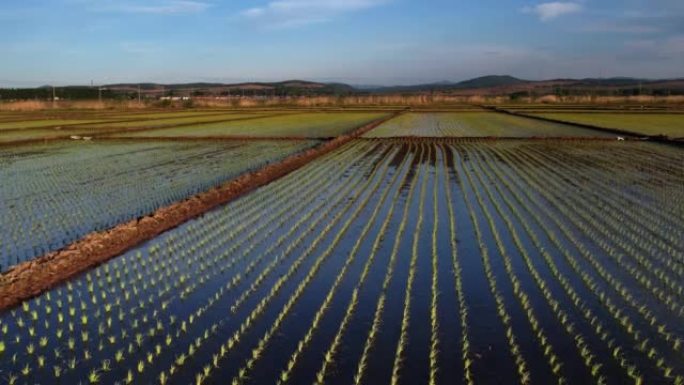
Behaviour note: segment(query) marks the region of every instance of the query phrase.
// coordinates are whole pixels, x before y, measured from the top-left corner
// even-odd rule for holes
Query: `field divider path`
[[[311,149],[289,156],[281,161],[242,175],[233,180],[182,201],[160,208],[150,215],[117,225],[111,229],[90,234],[62,249],[16,266],[0,275],[0,311],[9,309],[28,299],[32,298],[57,285],[130,249],[135,246],[202,214],[282,177],[297,169],[351,141],[401,113],[397,112],[360,127],[348,134],[339,136]]]
[[[608,137],[576,136],[494,136],[490,135],[486,136],[406,136],[399,135],[397,136],[375,137],[362,137],[358,140],[373,141],[377,140],[382,141],[394,141],[424,143],[448,143],[457,142],[461,143],[484,142],[501,142],[505,141],[530,142],[568,142],[572,143],[585,142],[615,142],[616,138]],[[642,140],[628,137],[624,140],[629,140],[642,141]]]

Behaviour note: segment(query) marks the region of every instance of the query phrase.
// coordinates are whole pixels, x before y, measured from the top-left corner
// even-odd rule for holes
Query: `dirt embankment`
[[[199,142],[206,141],[224,141],[228,142],[235,141],[248,141],[252,142],[257,141],[310,141],[315,140],[322,141],[335,139],[335,137],[317,137],[295,136],[254,136],[236,135],[234,136],[167,136],[169,137],[159,136],[129,137],[128,136],[104,137],[98,137],[99,141],[107,140],[110,141],[120,141],[124,140],[135,141],[139,141],[143,140],[156,142],[160,141],[175,142],[182,142],[195,141]]]
[[[375,141],[385,141],[390,140],[400,142],[415,142],[419,143],[446,142],[486,142],[509,141],[518,141],[525,142],[536,141],[559,142],[616,142],[617,138],[608,137],[558,136],[551,137],[541,136],[531,136],[527,137],[523,136],[515,137],[484,136],[480,137],[476,136],[442,136],[438,137],[434,136],[395,136],[393,137],[369,137],[359,138],[360,140]],[[643,139],[632,137],[625,137],[620,140],[635,141],[643,141]]]
[[[130,249],[214,208],[237,198],[259,187],[267,184],[303,166],[315,159],[334,150],[369,131],[384,122],[398,115],[397,113],[359,128],[352,133],[335,138],[316,147],[288,157],[281,161],[264,167],[256,171],[247,173],[220,186],[187,199],[159,209],[152,214],[117,226],[106,231],[91,233],[80,240],[60,250],[21,264],[0,275],[0,311],[14,307],[23,301],[39,295],[49,289]]]

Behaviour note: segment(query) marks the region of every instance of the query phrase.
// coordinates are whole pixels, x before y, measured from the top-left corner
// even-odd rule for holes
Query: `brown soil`
[[[77,275],[121,254],[137,245],[204,213],[239,197],[259,187],[267,184],[305,165],[313,160],[338,148],[397,115],[397,113],[361,127],[349,134],[341,136],[298,154],[290,156],[279,162],[266,166],[259,170],[244,174],[238,178],[188,199],[159,209],[151,215],[118,225],[109,230],[89,234],[80,240],[60,250],[21,264],[0,275],[0,311],[12,308],[23,301],[36,296]]]

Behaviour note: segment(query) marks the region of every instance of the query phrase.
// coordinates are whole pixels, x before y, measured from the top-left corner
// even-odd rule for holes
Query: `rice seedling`
[[[682,383],[680,319],[683,313],[684,242],[677,236],[682,226],[681,153],[643,143],[526,141],[446,140],[362,139],[345,146],[278,180],[130,251],[0,316],[0,353],[4,383],[210,383],[228,378],[235,385],[261,382],[294,383],[442,383],[458,372],[455,382],[580,383]],[[433,128],[438,135],[449,135],[451,127],[436,122]],[[46,214],[61,202],[59,197],[43,202]],[[218,161],[213,155],[200,150],[192,155]],[[394,279],[401,267],[402,280]]]

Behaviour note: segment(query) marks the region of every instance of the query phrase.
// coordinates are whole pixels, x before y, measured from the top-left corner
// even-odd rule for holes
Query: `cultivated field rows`
[[[441,139],[419,143],[400,139],[364,139],[353,142],[264,187],[165,234],[0,316],[0,359],[6,384],[66,383],[204,384],[444,384],[461,383],[576,384],[684,384],[684,240],[684,156],[678,148],[636,142],[496,141]]]
[[[328,138],[335,137],[349,132],[356,128],[388,116],[388,113],[367,112],[335,112],[333,113],[314,113],[300,114],[292,113],[284,115],[251,120],[200,124],[189,126],[155,130],[149,130],[133,133],[121,133],[114,136],[121,137],[133,137],[137,138],[154,137],[186,137],[193,138],[231,136],[256,137],[287,137]]]
[[[11,266],[60,248],[92,232],[108,229],[116,225],[151,213],[155,210],[209,189],[237,176],[316,145],[317,141],[277,141],[200,143],[152,142],[77,142],[71,141],[43,145],[21,146],[14,149],[6,148],[0,149],[0,180],[13,182],[0,184],[0,229],[0,271],[4,271]]]
[[[595,130],[585,129],[568,125],[545,122],[532,119],[517,117],[500,113],[484,112],[452,113],[445,112],[441,113],[408,113],[389,121],[365,135],[365,137],[374,138],[409,137],[507,137],[615,137],[615,135],[605,133]]]

